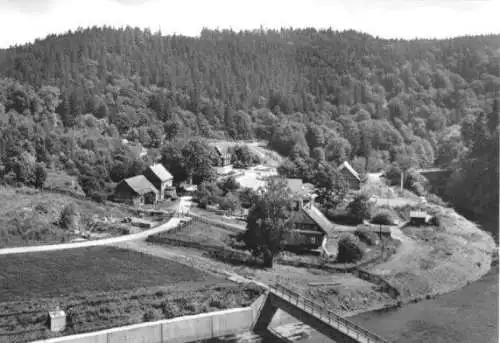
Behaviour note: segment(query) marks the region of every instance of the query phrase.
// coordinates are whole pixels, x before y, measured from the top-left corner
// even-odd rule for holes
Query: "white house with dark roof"
[[[359,190],[361,185],[361,177],[347,161],[345,161],[339,166],[338,170],[347,182],[349,186],[350,190],[351,189]]]
[[[143,174],[154,187],[158,190],[159,194],[159,200],[162,200],[166,197],[173,196],[172,192],[176,193],[175,192],[175,188],[173,186],[173,176],[166,169],[162,164],[158,163],[147,168]]]

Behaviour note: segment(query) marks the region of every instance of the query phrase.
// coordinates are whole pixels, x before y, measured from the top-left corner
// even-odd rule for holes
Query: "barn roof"
[[[143,195],[152,192],[158,194],[158,190],[142,175],[138,175],[130,178],[124,179],[123,182],[127,184],[133,191],[140,195]]]
[[[340,171],[344,169],[347,169],[356,179],[361,180],[361,179],[359,175],[350,164],[346,161],[344,161],[340,167],[337,169]]]
[[[327,234],[331,234],[333,231],[334,226],[323,214],[318,208],[311,203],[309,203],[302,207],[303,211]]]
[[[427,218],[427,213],[424,211],[410,211],[410,217],[413,218]]]
[[[149,167],[149,169],[161,180],[159,181],[163,182],[174,179],[173,178],[173,176],[167,171],[163,165],[164,164],[155,164]]]

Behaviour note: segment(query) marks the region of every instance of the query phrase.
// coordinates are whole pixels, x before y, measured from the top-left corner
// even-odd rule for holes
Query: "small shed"
[[[53,332],[59,332],[64,330],[66,326],[66,315],[64,311],[59,309],[59,307],[58,307],[53,311],[49,311],[50,329]]]
[[[424,211],[418,210],[414,211],[410,211],[410,223],[408,224],[418,226],[427,224],[428,218],[429,218],[428,214]]]

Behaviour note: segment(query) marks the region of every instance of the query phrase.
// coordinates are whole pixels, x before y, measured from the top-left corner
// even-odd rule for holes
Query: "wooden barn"
[[[159,196],[159,192],[151,183],[146,177],[142,175],[138,175],[133,177],[122,180],[115,188],[114,199],[116,201],[125,203],[137,206],[145,204],[156,204],[158,200]]]
[[[350,164],[346,161],[339,166],[338,170],[348,183],[350,189],[359,190],[361,185],[361,178],[359,175]]]
[[[165,168],[162,164],[154,164],[146,169],[143,175],[147,178],[150,183],[158,190],[159,194],[159,201],[169,197],[175,196],[175,189],[173,186],[173,176]]]

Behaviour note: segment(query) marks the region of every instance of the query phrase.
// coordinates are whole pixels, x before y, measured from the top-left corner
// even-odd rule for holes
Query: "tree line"
[[[34,43],[0,50],[0,114],[3,125],[0,137],[3,171],[15,174],[19,166],[42,162],[76,172],[80,175],[80,182],[88,192],[106,193],[110,183],[139,171],[148,161],[161,159],[174,142],[185,142],[191,137],[237,139],[259,138],[269,141],[270,147],[287,157],[282,173],[308,180],[317,179],[317,164],[328,170],[347,159],[360,173],[376,171],[392,166],[401,168],[439,166],[457,169],[454,186],[471,179],[478,179],[477,189],[485,189],[484,203],[471,205],[489,210],[493,209],[495,169],[486,162],[487,158],[498,161],[490,145],[472,143],[476,120],[498,112],[493,102],[500,92],[500,40],[498,34],[440,40],[386,40],[353,31],[302,29],[262,30],[236,32],[229,30],[203,30],[199,37],[168,36],[134,28],[94,27],[47,37]],[[120,139],[140,143],[151,152],[146,160],[137,157]],[[188,159],[190,149],[197,151],[196,143],[179,143],[180,155]],[[181,177],[189,175],[189,162],[184,161]],[[488,129],[488,139],[496,139],[495,130]],[[199,158],[196,162],[203,167],[207,161]],[[479,166],[483,176],[476,178]],[[469,207],[463,198],[460,205]],[[492,151],[482,155],[476,151]]]

